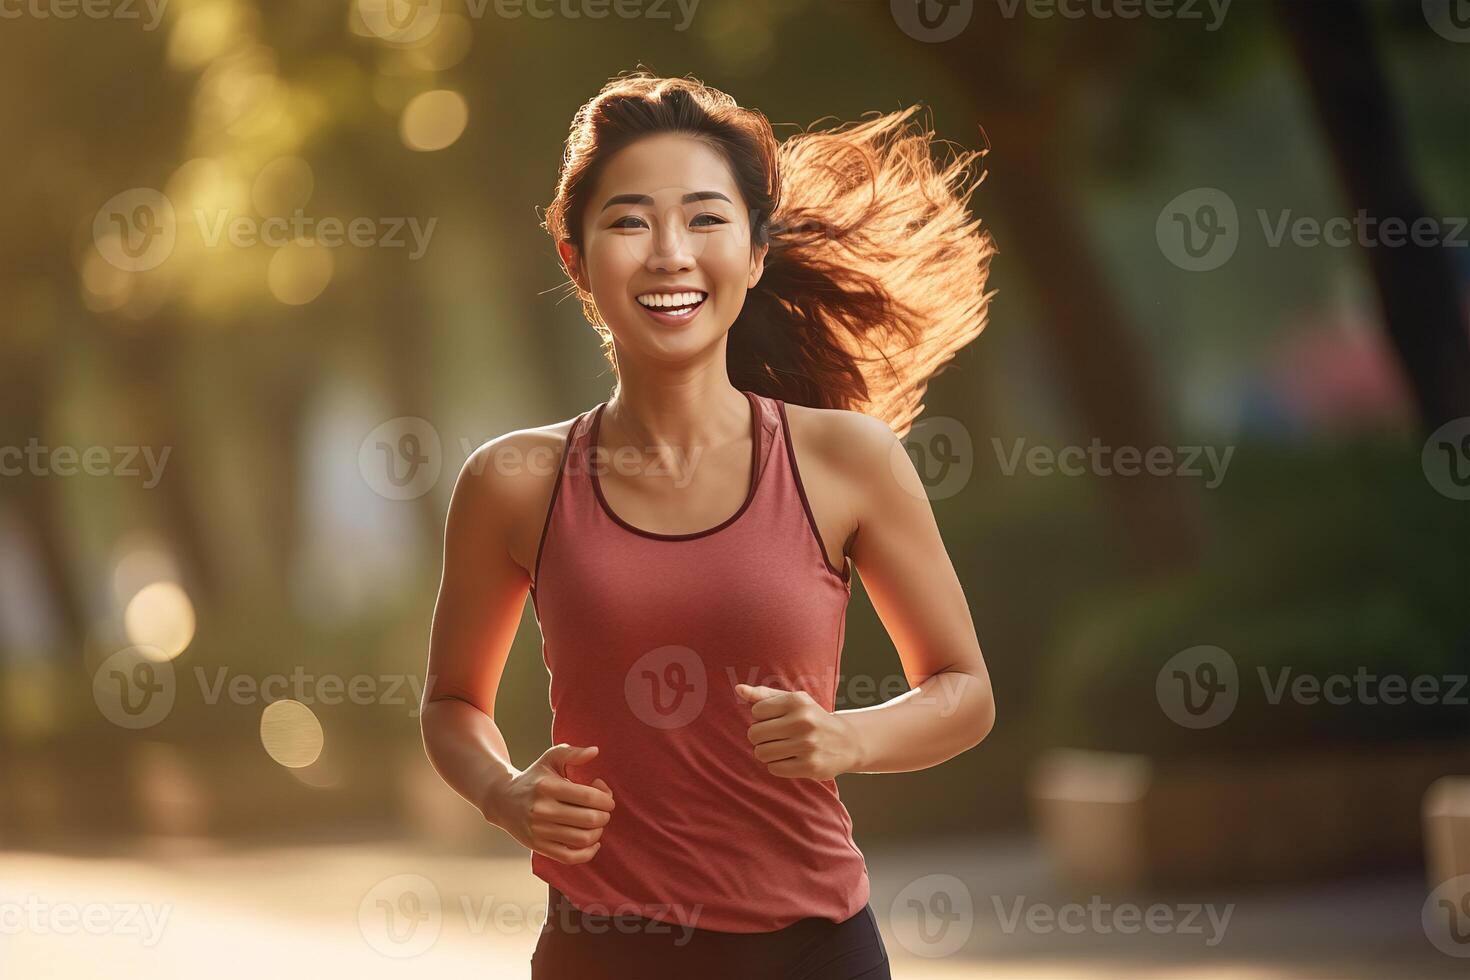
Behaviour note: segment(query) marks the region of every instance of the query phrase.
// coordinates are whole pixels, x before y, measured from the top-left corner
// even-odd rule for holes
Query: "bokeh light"
[[[196,623],[194,607],[184,589],[177,582],[159,581],[140,589],[127,604],[124,614],[124,628],[128,640],[136,646],[155,649],[162,659],[174,659],[187,648],[194,638]]]
[[[262,745],[271,758],[282,766],[297,769],[312,765],[321,754],[324,744],[324,734],[321,724],[311,708],[299,701],[287,699],[269,703],[262,713],[260,724],[260,737]]]
[[[400,134],[405,145],[414,150],[429,151],[444,149],[457,141],[464,131],[468,120],[468,107],[466,101],[458,92],[442,89],[423,93],[410,101],[403,111],[400,121]]]
[[[276,250],[270,259],[267,271],[267,281],[271,294],[282,303],[289,305],[304,305],[316,299],[327,286],[333,276],[334,262],[330,249],[306,239],[298,239]]]
[[[312,170],[308,163],[297,156],[281,156],[265,165],[260,171],[252,187],[251,197],[257,214],[263,217],[288,215],[305,207],[313,191],[314,181]]]

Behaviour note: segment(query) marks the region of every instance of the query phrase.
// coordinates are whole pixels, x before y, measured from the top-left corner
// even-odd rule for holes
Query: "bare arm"
[[[593,747],[553,746],[524,771],[516,768],[494,717],[496,695],[530,585],[526,572],[511,556],[508,533],[513,521],[532,511],[538,488],[498,474],[490,455],[517,434],[484,445],[467,460],[458,477],[446,521],[443,574],[431,628],[428,673],[420,727],[429,760],[441,778],[492,822],[532,849],[569,864],[591,859],[612,805],[611,793],[601,779],[591,786],[574,783],[565,778],[565,764],[584,762],[597,752]]]
[[[884,422],[864,416],[857,419],[848,469],[858,486],[858,529],[850,553],[872,602],[897,649],[911,690],[879,705],[835,712],[835,717],[850,724],[854,746],[848,772],[902,772],[932,767],[980,743],[992,730],[997,713],[992,688],[965,596],[943,542],[922,483],[900,441]]]
[[[841,411],[811,430],[816,457],[829,466],[843,489],[855,536],[849,555],[860,570],[865,588],[898,650],[911,690],[878,706],[829,712],[806,691],[737,684],[736,693],[750,703],[753,722],[747,732],[756,756],[774,776],[826,780],[844,772],[902,772],[932,767],[978,744],[991,731],[995,718],[994,699],[966,600],[940,536],[924,488],[900,442],[885,422],[857,413]]]
[[[489,445],[467,459],[458,477],[446,520],[443,574],[431,626],[429,660],[421,724],[427,754],[436,771],[458,793],[485,813],[493,789],[504,785],[516,772],[501,732],[493,721],[495,696],[520,619],[529,583],[523,569],[511,558],[507,545],[506,508],[496,499],[493,470],[486,462]]]

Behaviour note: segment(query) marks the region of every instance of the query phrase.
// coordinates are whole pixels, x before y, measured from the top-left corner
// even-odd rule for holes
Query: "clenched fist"
[[[741,683],[735,685],[735,692],[749,704],[754,722],[746,733],[754,748],[755,759],[766,764],[767,771],[776,776],[825,780],[855,769],[858,764],[857,734],[850,722],[820,706],[803,690],[790,691]]]
[[[496,790],[482,808],[487,818],[529,849],[564,864],[578,864],[590,861],[599,849],[603,829],[610,820],[614,802],[610,787],[599,777],[590,785],[573,782],[565,774],[566,765],[584,765],[597,755],[598,747],[576,747],[562,743],[551,747],[528,767]]]

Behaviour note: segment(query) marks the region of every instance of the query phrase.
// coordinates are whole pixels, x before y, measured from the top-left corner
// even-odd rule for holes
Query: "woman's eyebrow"
[[[610,197],[601,210],[620,204],[643,205],[651,205],[653,201],[651,196],[636,194],[623,194]],[[682,205],[708,200],[721,200],[734,204],[725,194],[717,191],[710,190],[690,193],[683,196],[681,200]]]

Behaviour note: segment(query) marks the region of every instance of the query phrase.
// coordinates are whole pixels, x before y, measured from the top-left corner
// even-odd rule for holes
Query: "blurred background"
[[[972,206],[997,239],[990,327],[930,384],[925,414],[906,439],[967,594],[998,697],[998,727],[977,749],[926,772],[840,777],[896,976],[1288,978],[1464,977],[1470,951],[1470,341],[1466,314],[1470,264],[1470,5],[1461,0],[683,0],[12,0],[0,6],[0,124],[5,203],[0,245],[0,977],[317,976],[526,976],[546,896],[525,852],[440,782],[424,756],[417,722],[447,502],[459,466],[487,438],[573,416],[609,396],[613,380],[540,228],[573,112],[613,74],[637,67],[700,78],[767,114],[779,133],[922,103],[938,137],[991,152]],[[548,679],[529,602],[496,710],[518,765],[549,745]],[[849,616],[838,707],[870,705],[905,690],[900,663],[858,577]]]

